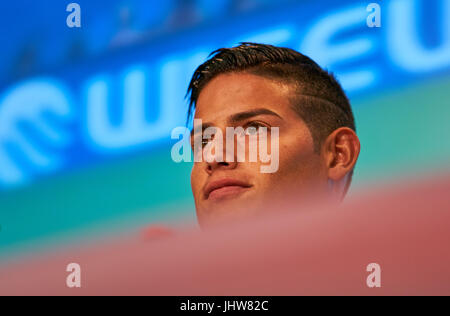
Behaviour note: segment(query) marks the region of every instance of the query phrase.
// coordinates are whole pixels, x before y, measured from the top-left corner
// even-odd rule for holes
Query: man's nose
[[[212,161],[214,162],[207,162],[207,171],[210,175],[211,174],[215,171],[221,169],[234,169],[236,166],[237,165],[235,161],[233,162],[228,162],[224,161],[220,162]]]
[[[215,138],[215,146],[211,150],[207,150],[204,154],[206,165],[206,169],[209,174],[213,172],[218,169],[232,169],[236,168],[237,164],[237,160],[235,155],[234,148],[237,146],[229,146],[227,149],[225,136],[222,140],[222,153],[219,152],[220,146],[217,146],[217,144],[220,140]]]

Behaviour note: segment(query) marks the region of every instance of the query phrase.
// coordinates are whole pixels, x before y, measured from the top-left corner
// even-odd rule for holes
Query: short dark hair
[[[349,101],[340,85],[333,74],[323,69],[310,58],[292,49],[263,44],[244,42],[237,46],[230,48],[223,48],[216,50],[210,54],[208,60],[199,66],[195,71],[189,85],[186,97],[189,97],[188,121],[191,119],[200,93],[207,83],[220,74],[236,72],[250,73],[294,86],[296,92],[290,97],[293,108],[308,127],[312,135],[316,152],[320,152],[320,148],[326,137],[339,127],[348,127],[356,131],[353,113]]]

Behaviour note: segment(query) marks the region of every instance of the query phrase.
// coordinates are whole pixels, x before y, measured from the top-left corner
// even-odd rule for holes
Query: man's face
[[[325,189],[327,182],[326,167],[322,156],[315,152],[312,136],[307,126],[292,108],[289,97],[292,92],[289,86],[263,77],[242,73],[231,73],[218,75],[204,87],[199,96],[196,106],[195,119],[202,119],[202,126],[213,126],[221,129],[223,136],[223,162],[207,162],[203,158],[201,162],[195,162],[191,174],[191,182],[199,223],[203,226],[226,219],[246,217],[263,208],[266,202],[289,191],[295,190],[297,196],[306,195],[314,191]],[[261,173],[261,166],[269,164],[266,162],[250,162],[248,158],[249,145],[245,146],[246,156],[245,162],[237,162],[235,152],[233,162],[226,159],[227,148],[225,139],[227,127],[261,127],[267,127],[268,148],[266,152],[270,153],[272,140],[270,128],[279,127],[279,162],[278,171],[271,173]],[[232,151],[236,151],[236,145]]]

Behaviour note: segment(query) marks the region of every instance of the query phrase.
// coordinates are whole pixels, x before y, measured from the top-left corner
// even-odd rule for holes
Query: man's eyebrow
[[[270,115],[275,116],[281,119],[282,119],[282,117],[276,113],[270,110],[263,108],[259,108],[261,109],[256,109],[237,113],[230,116],[229,121],[230,123],[234,123],[239,122],[252,117],[260,115]],[[214,125],[210,123],[202,123],[201,128],[202,126],[202,134],[206,128],[211,127]],[[191,137],[193,137],[195,132],[195,126],[191,131]]]
[[[281,119],[282,119],[281,116],[274,112],[270,110],[263,108],[259,108],[261,109],[256,109],[242,112],[231,115],[229,119],[230,122],[233,123],[239,122],[255,116],[262,115],[270,115],[275,116]]]

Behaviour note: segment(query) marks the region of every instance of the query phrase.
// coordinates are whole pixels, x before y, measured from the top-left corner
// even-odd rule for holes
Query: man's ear
[[[328,136],[323,146],[327,167],[327,171],[328,179],[342,189],[338,190],[345,194],[350,183],[351,173],[355,165],[360,152],[360,142],[355,132],[351,129],[347,127],[342,127],[337,129]]]

